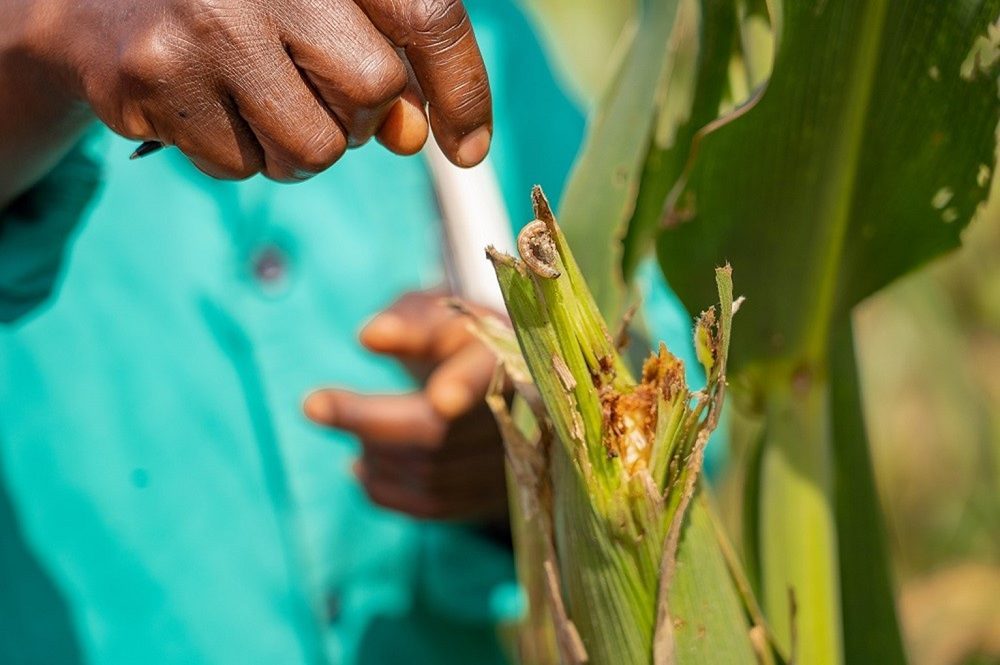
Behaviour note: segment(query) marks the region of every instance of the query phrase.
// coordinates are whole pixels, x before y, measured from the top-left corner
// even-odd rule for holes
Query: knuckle
[[[409,473],[415,484],[422,488],[426,488],[431,486],[436,482],[438,465],[431,459],[425,456],[411,461],[409,465]]]
[[[444,502],[436,497],[426,496],[413,503],[412,507],[408,507],[407,511],[411,513],[415,518],[432,520],[446,518],[449,513],[447,506]]]
[[[240,160],[230,162],[226,167],[230,175],[228,179],[237,180],[244,180],[249,178],[258,173],[261,169],[261,165],[255,160],[238,159]]]
[[[221,155],[210,158],[198,158],[197,163],[207,168],[209,173],[214,177],[223,180],[244,180],[260,172],[260,167],[237,156]],[[182,152],[188,153],[181,148]]]
[[[137,140],[153,138],[158,138],[142,107],[131,100],[124,100],[117,118],[109,124],[116,132],[127,138]]]
[[[171,125],[173,131],[164,136],[160,136],[161,140],[174,145],[182,152],[202,164],[210,166],[212,176],[228,180],[244,180],[260,172],[264,166],[263,156],[258,148],[238,133],[229,133],[224,130],[225,112],[220,105],[206,105],[191,112],[191,121],[180,125]]]
[[[444,421],[434,416],[428,416],[424,421],[415,425],[415,430],[411,438],[413,449],[425,457],[431,457],[442,453],[447,443],[447,426]]]
[[[387,50],[375,53],[359,62],[357,74],[352,78],[359,83],[351,91],[352,102],[363,108],[370,108],[382,106],[398,98],[406,88],[408,81],[407,73],[403,64],[393,51]]]
[[[422,291],[409,291],[401,296],[391,305],[390,309],[394,310],[411,311],[418,311],[424,307],[427,303],[427,294]]]
[[[296,141],[289,151],[292,165],[299,171],[310,174],[314,174],[324,171],[340,159],[346,150],[346,141],[339,131],[331,127],[327,127],[308,134]]]
[[[183,57],[177,46],[177,39],[162,28],[155,28],[134,38],[122,48],[118,61],[120,75],[126,85],[142,87],[156,85],[161,81],[170,81],[182,67]]]
[[[194,32],[202,39],[210,41],[213,45],[236,49],[242,49],[249,42],[253,42],[260,29],[263,17],[254,3],[239,3],[238,7],[234,3],[215,0],[195,0],[189,10],[190,20],[186,23],[192,26]]]
[[[436,455],[443,454],[448,444],[448,436],[449,424],[443,419],[434,414],[428,416],[428,421],[426,425],[426,438],[424,447],[427,452],[432,455]],[[428,402],[428,407],[433,414],[433,408]]]
[[[370,500],[374,503],[385,508],[395,509],[398,507],[390,500],[390,496],[377,484],[369,482],[364,482],[363,487]]]
[[[410,9],[409,24],[415,34],[439,38],[444,37],[450,33],[457,31],[462,31],[463,26],[468,26],[466,14],[463,6],[460,0],[419,0],[413,2]]]
[[[423,291],[408,291],[397,299],[395,304],[399,306],[405,306],[420,303],[424,296]]]

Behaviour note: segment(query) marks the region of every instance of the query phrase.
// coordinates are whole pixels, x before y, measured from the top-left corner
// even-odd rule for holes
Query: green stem
[[[713,522],[712,508],[708,503],[704,490],[700,490],[690,505],[678,554],[677,572],[669,594],[669,606],[676,648],[676,663],[711,663],[715,665],[731,665],[759,662],[751,643],[746,609],[737,584],[730,571],[718,533]]]
[[[796,662],[812,665],[837,665],[843,662],[837,545],[833,498],[833,475],[831,449],[832,429],[829,406],[829,387],[825,377],[812,366],[803,365],[795,368],[772,368],[764,383],[766,428],[761,461],[760,499],[760,561],[764,609],[780,645],[791,652]],[[789,589],[794,593],[797,609],[793,628]]]
[[[598,512],[588,491],[563,448],[554,445],[552,458],[555,493],[555,531],[560,570],[568,612],[576,625],[587,651],[588,665],[649,664],[651,659],[657,597],[658,561],[643,555],[642,548],[663,543],[662,533],[647,533],[640,542],[629,542],[616,532],[612,520]],[[647,524],[646,528],[663,531],[663,525]]]
[[[881,514],[864,423],[850,317],[845,315],[835,328],[831,351],[831,397],[835,439],[834,454],[837,493],[836,512],[840,552],[840,567],[843,609],[845,652],[851,654],[851,665],[903,665],[906,661],[896,616],[892,582]]]

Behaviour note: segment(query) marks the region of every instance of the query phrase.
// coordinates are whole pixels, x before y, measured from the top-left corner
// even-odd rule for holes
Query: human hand
[[[361,440],[362,453],[355,472],[374,503],[422,518],[495,520],[507,518],[503,447],[496,425],[484,401],[496,364],[495,355],[468,331],[467,319],[447,306],[438,292],[415,292],[406,295],[372,320],[359,334],[362,344],[376,353],[391,355],[403,361],[424,383],[419,391],[402,395],[367,395],[340,389],[321,389],[309,395],[304,404],[305,415],[320,425],[350,431]]]
[[[456,164],[468,167],[481,161],[488,149],[492,127],[490,94],[485,68],[461,0],[102,0],[12,0],[21,4],[26,20],[24,49],[60,82],[68,85],[115,132],[136,140],[156,140],[179,147],[202,170],[216,177],[238,179],[260,172],[279,181],[295,181],[320,172],[337,161],[349,146],[361,145],[375,134],[392,151],[408,155],[419,150],[427,136],[426,98],[431,127],[444,153]]]

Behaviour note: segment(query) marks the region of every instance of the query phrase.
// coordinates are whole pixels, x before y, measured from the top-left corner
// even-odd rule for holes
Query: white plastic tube
[[[424,149],[433,179],[442,218],[443,256],[446,274],[454,293],[469,301],[503,311],[504,305],[492,266],[485,256],[485,247],[492,245],[505,252],[514,253],[514,240],[509,217],[494,168],[489,157],[474,168],[464,169],[451,164],[440,150],[435,141],[430,137]]]

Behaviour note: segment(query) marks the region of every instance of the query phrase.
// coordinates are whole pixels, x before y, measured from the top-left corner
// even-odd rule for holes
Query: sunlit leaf
[[[634,39],[619,69],[609,83],[591,117],[584,149],[575,166],[563,197],[560,219],[583,271],[589,278],[594,297],[608,320],[618,320],[625,308],[626,288],[621,272],[622,245],[627,223],[632,214],[642,168],[654,123],[651,111],[657,101],[668,63],[666,56],[681,0],[660,0],[645,3]]]
[[[997,78],[1000,60],[985,61],[983,40],[1000,40],[998,0],[940,2],[871,0],[784,2],[773,76],[758,99],[728,123],[706,134],[700,144],[687,182],[674,193],[668,218],[675,223],[659,242],[662,263],[672,286],[692,306],[710,302],[714,294],[697,276],[707,267],[728,259],[740,276],[741,291],[753,304],[742,323],[750,329],[733,342],[734,366],[770,357],[813,354],[825,345],[829,320],[905,272],[957,245],[960,232],[986,195],[994,162],[995,133],[1000,115]]]

